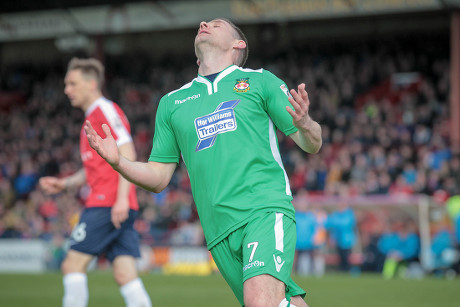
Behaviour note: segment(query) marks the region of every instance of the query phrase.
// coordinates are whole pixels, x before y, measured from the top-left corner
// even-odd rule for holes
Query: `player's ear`
[[[247,45],[245,41],[243,40],[238,40],[236,45],[235,48],[238,49],[242,49],[246,48]]]
[[[200,65],[200,60],[198,58],[196,62],[199,67]]]

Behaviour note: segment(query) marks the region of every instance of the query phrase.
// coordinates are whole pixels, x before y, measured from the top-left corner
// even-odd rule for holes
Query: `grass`
[[[310,307],[330,307],[334,306],[349,307],[375,307],[386,306],[399,307],[458,306],[460,299],[460,279],[449,281],[444,279],[428,278],[421,280],[407,280],[399,279],[386,281],[377,275],[362,275],[358,277],[352,277],[348,275],[330,274],[322,278],[294,276],[295,281],[307,291],[307,301]],[[167,276],[156,274],[146,274],[141,276],[148,291],[155,307],[177,307],[182,306],[195,307],[217,306],[222,307],[239,306],[230,289],[220,275],[214,275],[205,277],[191,276]],[[61,276],[58,272],[44,274],[0,274],[0,306],[15,307],[61,306],[61,298],[63,293]],[[125,306],[117,287],[109,272],[97,272],[89,272],[88,279],[90,292],[89,307],[97,307],[101,306],[120,307]]]

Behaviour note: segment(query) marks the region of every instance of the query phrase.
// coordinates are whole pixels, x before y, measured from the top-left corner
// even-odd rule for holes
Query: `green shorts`
[[[210,251],[219,270],[233,291],[238,300],[242,306],[244,305],[243,288],[244,281],[257,275],[268,274],[284,282],[286,286],[286,298],[298,295],[305,296],[305,291],[298,286],[291,278],[291,273],[294,259],[296,240],[296,226],[294,221],[289,217],[281,213],[271,212],[266,212],[255,217],[246,224],[233,232],[227,237],[212,248]]]

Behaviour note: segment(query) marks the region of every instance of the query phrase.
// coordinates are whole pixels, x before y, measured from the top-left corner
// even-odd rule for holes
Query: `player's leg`
[[[63,274],[64,297],[63,298],[63,307],[83,307],[87,306],[89,293],[88,295],[86,268],[94,256],[86,254],[73,250],[69,250],[61,266],[61,270]]]
[[[210,251],[214,261],[220,273],[232,290],[240,305],[244,306],[243,289],[243,280],[241,271],[247,269],[242,267],[242,260],[241,239],[242,227],[233,232],[226,238],[213,247]]]
[[[95,255],[99,255],[116,237],[115,229],[112,224],[110,218],[110,208],[86,208],[83,212],[78,223],[73,230],[70,239],[70,248],[61,267],[63,274],[64,291],[63,304],[64,307],[83,307],[87,305],[88,299],[88,292],[86,272],[87,266]]]
[[[305,301],[300,295],[296,295],[296,296],[291,297],[291,302],[290,306],[293,307],[293,306],[302,307],[308,307],[307,303]]]
[[[138,278],[135,259],[131,256],[125,255],[120,255],[115,258],[112,263],[113,269],[113,275],[116,282],[119,286],[122,286],[137,278]]]
[[[122,255],[116,257],[113,261],[113,270],[114,278],[117,283],[120,287],[120,291],[125,301],[127,307],[149,307],[152,305],[149,296],[146,291],[142,281],[138,276],[135,259],[134,257],[126,255]]]
[[[134,227],[134,222],[137,216],[137,211],[130,210],[128,219],[122,223],[116,239],[110,246],[106,253],[107,258],[112,262],[114,279],[120,287],[120,291],[125,301],[127,307],[148,307],[152,306],[150,298],[141,280],[138,275],[135,258],[140,257],[139,244],[139,236]]]
[[[271,306],[276,307],[280,304],[275,303],[277,302],[279,303],[285,300],[285,284],[281,281],[277,279],[270,275],[265,274],[261,275],[258,275],[250,278],[245,281],[243,286],[244,296],[244,303],[246,307],[256,307]]]
[[[63,274],[63,284],[64,288],[63,307],[83,307],[87,306],[89,296],[88,291],[86,271],[88,265],[94,256],[87,252],[86,245],[90,240],[87,231],[87,224],[90,223],[91,217],[90,219],[91,213],[84,210],[80,218],[80,220],[73,230],[70,239],[70,248],[61,266],[61,270]]]
[[[290,276],[292,269],[294,259],[296,238],[296,231],[295,222],[284,214],[271,212],[253,219],[246,225],[242,241],[243,257],[243,266],[249,268],[243,271],[244,287],[244,298],[245,306],[249,307],[266,306],[289,306],[291,297],[299,296],[300,299],[305,296],[305,292],[293,282]],[[305,302],[296,298],[300,306],[306,306]]]

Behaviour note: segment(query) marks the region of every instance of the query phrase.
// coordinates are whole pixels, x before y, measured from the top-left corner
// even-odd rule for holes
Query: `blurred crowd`
[[[452,152],[449,141],[449,46],[446,37],[428,37],[422,35],[411,38],[399,37],[341,43],[293,43],[290,49],[268,54],[251,54],[247,67],[256,69],[262,67],[276,74],[292,88],[305,81],[311,104],[310,115],[321,124],[323,131],[323,147],[318,155],[308,155],[300,151],[288,137],[278,134],[282,155],[295,198],[304,195],[340,195],[345,189],[347,195],[400,195],[423,194],[434,196],[442,203],[451,196],[460,194],[460,157],[458,152]],[[63,91],[63,80],[69,56],[44,65],[14,65],[2,67],[0,100],[0,238],[42,238],[55,246],[58,254],[76,222],[87,192],[86,186],[53,196],[44,195],[37,187],[38,178],[45,175],[65,176],[80,169],[79,135],[84,115],[80,110],[72,108]],[[162,96],[188,82],[196,76],[195,59],[185,57],[154,60],[145,53],[104,57],[107,78],[105,94],[122,107],[130,121],[139,160],[146,161],[150,155],[157,104]],[[144,243],[151,245],[204,245],[204,240],[194,204],[186,169],[180,164],[167,189],[157,195],[138,188],[141,216],[136,225]],[[325,228],[325,234],[334,237],[333,228]]]

